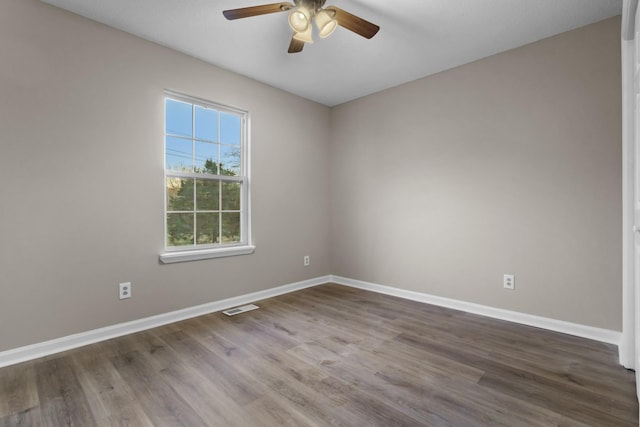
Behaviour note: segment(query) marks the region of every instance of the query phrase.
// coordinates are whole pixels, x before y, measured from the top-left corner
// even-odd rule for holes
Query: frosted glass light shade
[[[296,32],[293,36],[294,39],[302,41],[306,43],[313,43],[312,34],[312,28],[310,24],[305,32]]]
[[[336,29],[338,25],[337,21],[333,18],[333,14],[325,10],[322,10],[316,14],[315,18],[315,22],[318,28],[320,37],[325,38],[332,34]]]
[[[310,22],[310,13],[308,9],[300,5],[299,7],[292,9],[289,14],[288,21],[291,29],[298,33],[304,32],[311,27]]]

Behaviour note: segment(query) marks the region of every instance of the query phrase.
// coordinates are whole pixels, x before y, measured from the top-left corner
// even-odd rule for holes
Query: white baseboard
[[[117,337],[141,331],[195,317],[202,315],[220,311],[310,287],[330,282],[332,276],[324,276],[252,293],[200,305],[145,318],[96,329],[18,348],[0,352],[0,368],[79,347]]]
[[[393,296],[453,309],[498,319],[554,331],[616,345],[619,346],[622,336],[621,332],[594,327],[558,320],[496,308],[412,291],[332,275],[330,280],[334,283]]]
[[[521,313],[402,289],[332,275],[328,275],[256,292],[162,314],[67,336],[52,340],[0,352],[0,368],[125,335],[133,333],[246,304],[326,283],[334,283],[402,298],[435,305],[554,331],[612,344],[619,346],[622,334],[619,332]]]

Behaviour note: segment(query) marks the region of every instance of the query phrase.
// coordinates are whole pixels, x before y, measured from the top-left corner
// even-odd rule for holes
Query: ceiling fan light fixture
[[[294,39],[305,42],[306,43],[313,43],[312,32],[312,27],[309,25],[305,31],[301,32],[295,32],[293,36]]]
[[[333,17],[335,13],[331,13],[326,10],[322,10],[317,13],[314,19],[319,31],[318,35],[322,38],[325,38],[329,36],[337,29],[338,23]]]
[[[326,0],[290,0],[286,2],[259,5],[234,9],[224,10],[222,15],[229,20],[233,20],[268,14],[274,14],[280,12],[287,12],[289,25],[293,31],[293,35],[289,45],[288,53],[298,53],[302,51],[305,43],[313,43],[313,26],[316,26],[320,38],[325,38],[331,35],[339,26],[367,39],[371,39],[380,30],[379,26],[335,6],[329,6],[323,9]]]
[[[288,21],[291,29],[297,33],[301,33],[306,31],[311,27],[310,23],[311,17],[310,11],[306,7],[302,6],[299,6],[291,10],[289,14]]]

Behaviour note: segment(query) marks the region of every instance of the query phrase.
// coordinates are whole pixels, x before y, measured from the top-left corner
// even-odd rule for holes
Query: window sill
[[[186,251],[174,252],[165,252],[160,255],[160,261],[164,264],[192,261],[224,257],[250,254],[255,251],[255,246],[251,245],[246,245],[242,246],[237,246],[231,247],[210,249]]]

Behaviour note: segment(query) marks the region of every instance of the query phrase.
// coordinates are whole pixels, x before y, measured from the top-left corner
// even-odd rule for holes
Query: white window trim
[[[228,111],[242,114],[244,124],[243,129],[244,133],[241,148],[241,156],[243,164],[243,197],[241,203],[241,243],[213,247],[208,245],[201,248],[188,247],[184,249],[166,247],[166,179],[167,175],[166,166],[166,160],[163,164],[164,174],[163,188],[165,186],[165,198],[163,211],[164,237],[164,249],[159,256],[161,264],[167,264],[225,257],[252,254],[256,247],[252,244],[251,207],[251,194],[250,175],[251,171],[250,150],[250,116],[248,111],[224,105],[172,91],[165,89],[163,99],[169,98],[207,107],[212,107],[222,111]],[[163,110],[164,120],[166,120],[166,110]],[[172,172],[171,175],[177,175],[181,174]],[[220,180],[226,180],[223,176]],[[232,178],[228,180],[236,180]]]
[[[164,264],[192,261],[232,256],[252,254],[255,250],[255,245],[240,245],[238,246],[232,246],[213,248],[181,251],[165,252],[160,255],[160,261]]]

